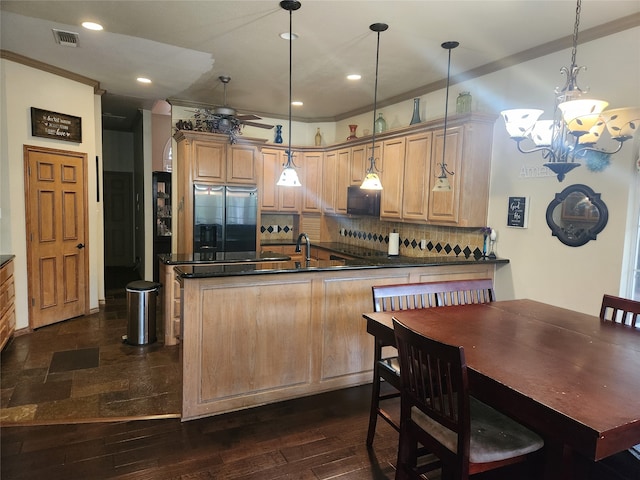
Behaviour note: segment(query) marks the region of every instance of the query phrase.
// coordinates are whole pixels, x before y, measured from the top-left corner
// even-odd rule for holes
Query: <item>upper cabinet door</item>
[[[322,213],[322,200],[323,152],[304,152],[302,171],[303,173],[301,178],[303,199],[302,204],[302,212],[309,213]]]
[[[380,211],[380,217],[390,219],[401,219],[402,215],[403,182],[405,154],[405,137],[386,140],[382,143],[382,152],[381,156],[382,162],[377,162],[378,168],[381,168],[381,180],[383,187],[381,198]]]
[[[192,147],[192,157],[193,179],[197,181],[213,182],[218,183],[225,182],[226,178],[226,149],[227,145],[223,143],[216,143],[198,140],[194,140]]]
[[[434,174],[431,168],[432,138],[431,131],[418,134],[406,137],[406,149],[404,165],[403,193],[402,204],[402,219],[410,221],[423,222],[427,222],[427,208],[429,196],[429,191],[430,179]]]
[[[347,191],[350,184],[350,170],[351,164],[350,160],[351,156],[351,148],[347,149],[342,149],[337,152],[337,164],[336,166],[337,170],[335,200],[335,205],[336,213],[345,214],[347,213]]]
[[[456,225],[459,219],[460,193],[461,180],[465,172],[461,171],[463,135],[463,127],[453,127],[448,129],[445,143],[444,130],[434,131],[434,140],[433,153],[431,161],[431,169],[434,173],[430,179],[429,186],[428,221]],[[436,182],[441,169],[440,165],[443,161],[443,145],[445,150],[445,162],[447,170],[452,171],[453,175],[447,175],[451,186],[451,191],[433,191]]]
[[[337,187],[336,183],[337,179],[337,164],[338,158],[337,151],[334,150],[325,152],[322,171],[323,173],[322,200],[323,198],[323,212],[327,214],[336,214],[336,193]]]
[[[231,183],[257,185],[257,172],[257,158],[259,154],[258,150],[254,145],[236,144],[228,145],[227,160],[227,182]]]

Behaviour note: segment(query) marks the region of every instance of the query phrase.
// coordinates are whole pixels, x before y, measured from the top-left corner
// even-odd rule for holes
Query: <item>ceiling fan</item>
[[[229,134],[232,142],[235,140],[235,136],[241,134],[241,128],[245,125],[266,129],[272,129],[273,125],[264,124],[252,121],[261,119],[261,117],[251,114],[238,115],[234,108],[227,106],[227,86],[231,79],[229,76],[220,76],[219,79],[223,84],[224,88],[224,94],[223,105],[218,107],[197,109],[193,111],[195,123],[193,130]]]

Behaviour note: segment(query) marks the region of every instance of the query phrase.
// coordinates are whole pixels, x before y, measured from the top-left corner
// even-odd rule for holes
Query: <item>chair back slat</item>
[[[411,406],[417,408],[425,415],[455,434],[455,447],[465,449],[463,445],[468,445],[470,433],[468,379],[464,350],[462,346],[448,345],[428,338],[413,331],[394,318],[393,323],[399,357],[403,391]],[[438,448],[436,438],[427,448]]]
[[[640,302],[615,296],[605,294],[603,297],[600,313],[600,317],[602,321],[607,321],[621,324],[633,327],[640,328],[640,321],[638,317],[640,316]]]
[[[444,281],[372,286],[374,312],[429,308],[438,306],[461,305],[475,303],[487,303],[495,301],[495,297],[492,278]]]

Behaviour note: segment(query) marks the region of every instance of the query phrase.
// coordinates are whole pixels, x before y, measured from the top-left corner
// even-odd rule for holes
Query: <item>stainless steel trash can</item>
[[[127,301],[127,333],[125,342],[132,345],[145,345],[153,343],[157,341],[156,330],[156,307],[158,291],[162,284],[141,280],[128,283],[126,287]]]

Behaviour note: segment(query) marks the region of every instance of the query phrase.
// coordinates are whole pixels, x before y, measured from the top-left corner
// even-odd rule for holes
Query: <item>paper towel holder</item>
[[[398,233],[394,231],[389,234],[388,252],[388,256],[398,256],[399,254],[399,233]]]

